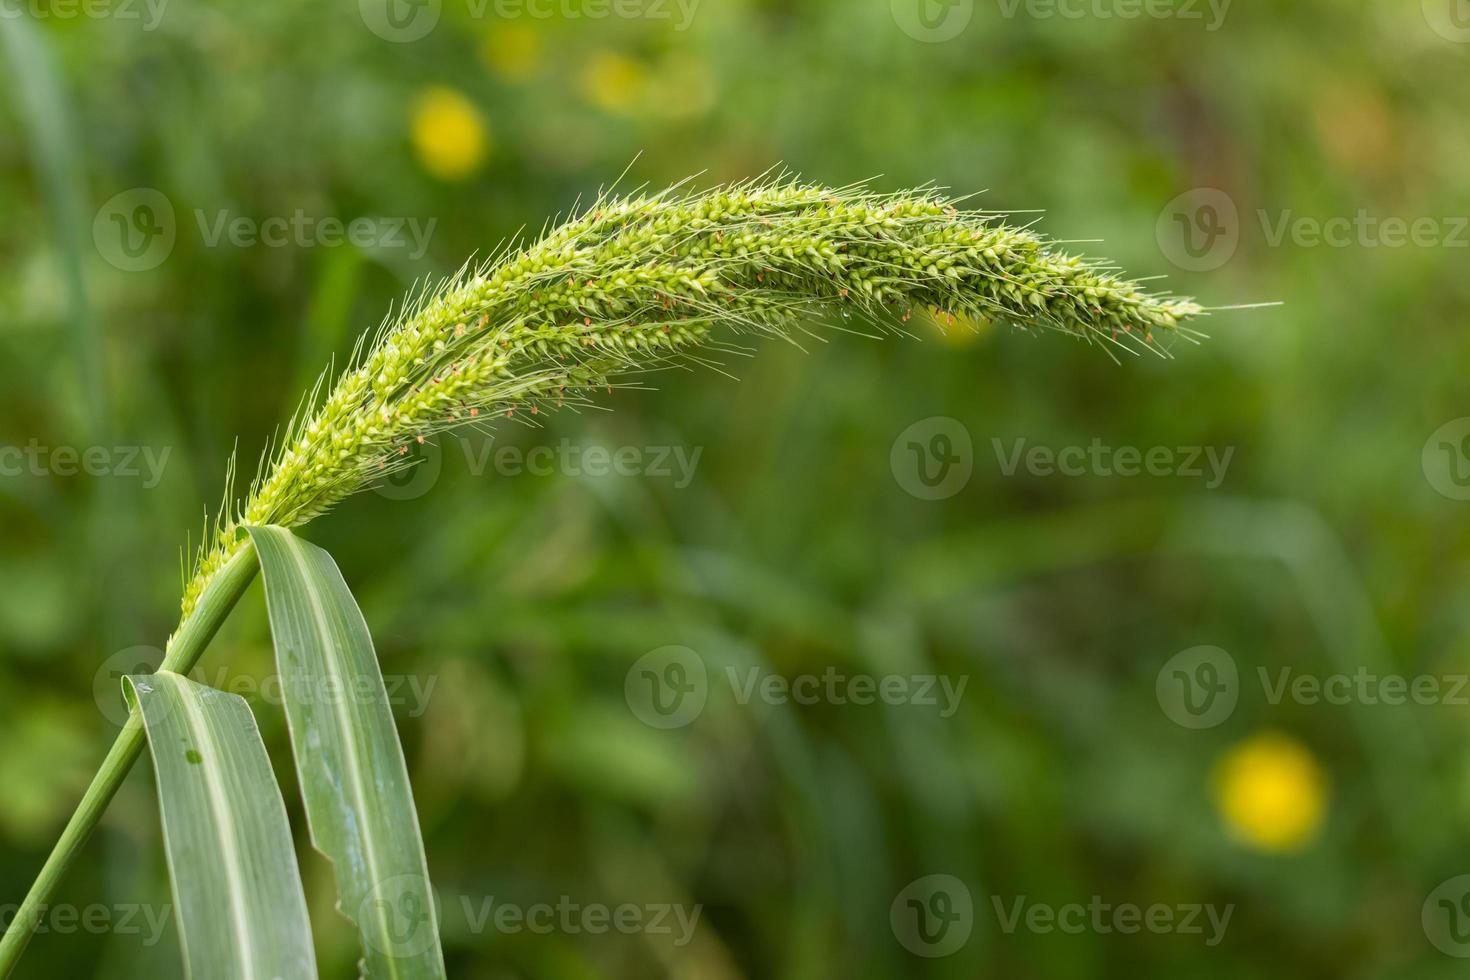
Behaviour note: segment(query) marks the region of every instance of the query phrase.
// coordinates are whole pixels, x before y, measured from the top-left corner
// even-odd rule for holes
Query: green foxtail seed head
[[[914,308],[1063,332],[1120,350],[1165,352],[1159,338],[1191,334],[1180,325],[1205,311],[1192,301],[1149,293],[1095,264],[1063,253],[1033,232],[1003,224],[1003,215],[963,210],[931,189],[880,195],[860,186],[835,190],[784,179],[731,186],[694,194],[675,189],[655,194],[600,198],[582,214],[530,243],[421,291],[381,327],[325,396],[319,381],[242,504],[224,510],[205,538],[182,608],[187,618],[212,576],[242,546],[236,532],[241,524],[302,525],[410,460],[409,447],[447,429],[584,401],[619,378],[722,349],[722,337],[753,334],[783,337],[837,311],[900,329]]]

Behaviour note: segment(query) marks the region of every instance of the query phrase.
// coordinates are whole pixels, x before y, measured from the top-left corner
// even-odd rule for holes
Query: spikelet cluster
[[[712,356],[742,334],[790,336],[825,318],[856,317],[900,330],[914,309],[1031,329],[1055,329],[1121,350],[1164,350],[1161,339],[1185,333],[1182,323],[1205,312],[1189,300],[1151,294],[1100,266],[1062,252],[1031,231],[1009,225],[1001,214],[967,211],[933,190],[879,194],[862,187],[833,189],[785,180],[724,187],[696,194],[678,191],[599,199],[579,215],[532,242],[424,290],[365,342],[330,391],[320,384],[288,429],[243,503],[226,511],[208,532],[183,603],[187,617],[210,579],[241,546],[236,531],[241,524],[302,525],[409,460],[410,448],[444,430],[586,401],[597,391],[637,372]]]

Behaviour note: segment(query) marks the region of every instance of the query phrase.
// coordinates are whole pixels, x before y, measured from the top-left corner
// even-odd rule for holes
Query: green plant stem
[[[136,712],[129,717],[0,942],[0,980],[10,975],[46,910],[51,895],[77,859],[85,843],[139,755],[145,741],[143,726]],[[253,579],[260,565],[253,546],[246,544],[221,569],[172,640],[160,668],[182,674],[191,671],[242,594]]]

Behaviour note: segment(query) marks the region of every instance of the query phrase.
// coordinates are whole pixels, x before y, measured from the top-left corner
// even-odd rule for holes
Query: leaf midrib
[[[349,780],[355,800],[355,809],[365,817],[361,822],[365,839],[365,852],[371,878],[368,895],[380,880],[376,858],[376,839],[373,834],[373,821],[368,813],[361,771],[352,741],[353,724],[351,718],[344,713],[344,698],[335,698],[333,712],[343,733],[349,772]],[[314,626],[323,645],[324,661],[336,680],[341,681],[344,674],[337,660],[337,650],[328,630],[325,609],[308,565],[295,536],[288,534],[278,535],[296,566],[311,608]],[[383,938],[390,935],[386,917],[381,913],[379,903],[372,904]],[[388,966],[394,976],[400,975],[394,956],[387,956]]]
[[[227,795],[214,768],[220,749],[206,720],[200,715],[197,707],[176,684],[169,682],[174,698],[183,707],[186,726],[201,746],[208,744],[209,753],[204,757],[202,766],[210,808],[216,818],[210,824],[218,829],[226,864],[226,877],[231,896],[231,919],[235,929],[243,977],[252,979],[255,975],[254,962],[250,939],[251,931],[243,886],[244,877],[239,858],[235,823],[229,806],[225,804]]]

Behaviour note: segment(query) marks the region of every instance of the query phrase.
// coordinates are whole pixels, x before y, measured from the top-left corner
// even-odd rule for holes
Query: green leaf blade
[[[247,528],[259,555],[293,749],[313,843],[334,864],[341,911],[358,926],[363,953],[362,974],[370,980],[437,980],[445,976],[435,905],[407,769],[372,640],[363,616],[330,554],[277,527]]]
[[[164,836],[187,975],[214,980],[308,980],[317,976],[308,914],[284,804],[251,711],[243,699],[164,671],[125,678],[126,692],[143,719],[157,778]]]

